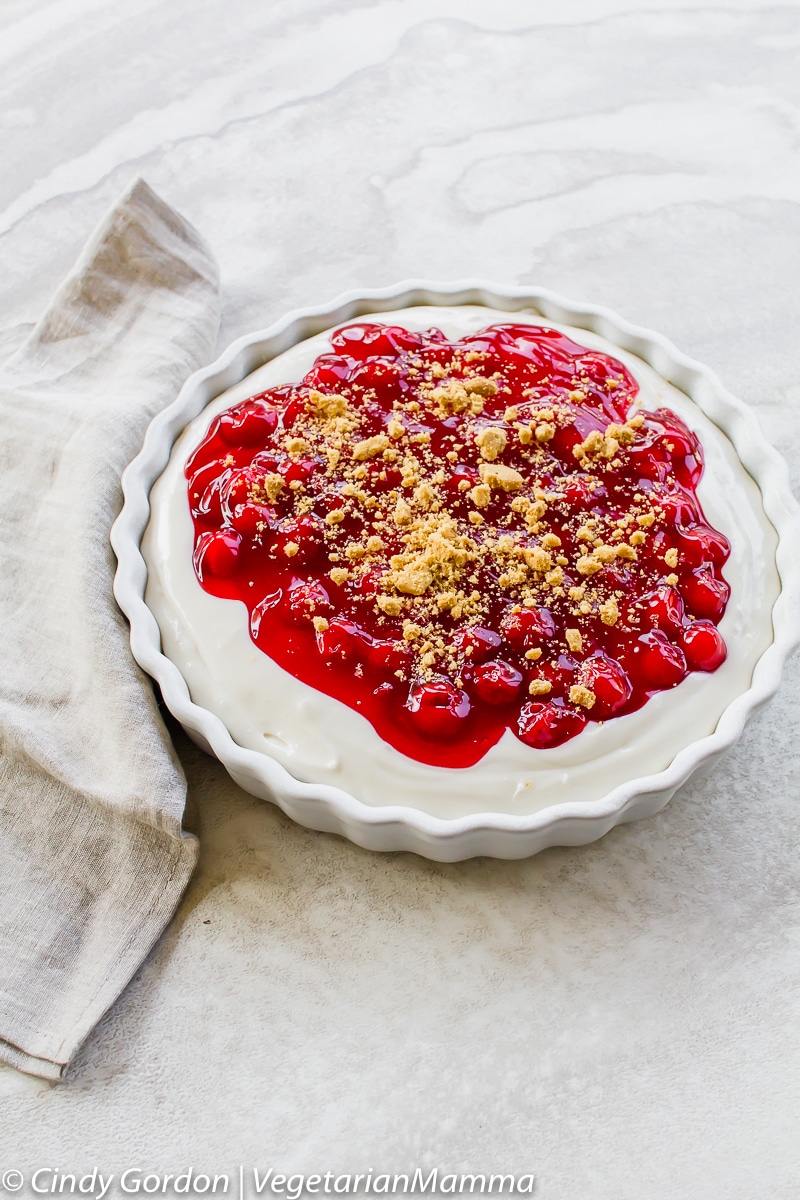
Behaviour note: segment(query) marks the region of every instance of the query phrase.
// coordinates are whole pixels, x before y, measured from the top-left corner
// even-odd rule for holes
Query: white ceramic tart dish
[[[800,522],[783,461],[766,442],[750,409],[727,392],[709,370],[688,359],[657,334],[642,330],[595,306],[574,304],[543,291],[468,283],[445,286],[412,282],[373,292],[347,295],[322,308],[293,312],[269,329],[237,340],[215,363],[190,377],[177,399],[151,423],[142,450],[123,476],[124,507],[111,533],[118,564],[114,594],[131,624],[131,646],[137,662],[157,680],[168,708],[197,743],[220,759],[233,779],[247,791],[276,803],[292,818],[311,828],[339,833],[372,850],[409,850],[443,862],[481,855],[519,859],[552,845],[588,844],[616,825],[656,813],[691,775],[710,766],[740,735],[746,718],[777,689],[784,661],[798,640],[800,604]],[[712,674],[692,672],[677,688],[655,695],[639,711],[601,723],[591,723],[576,737],[553,749],[533,750],[508,731],[475,766],[454,769],[425,765],[386,745],[365,716],[290,675],[251,642],[245,605],[208,594],[197,581],[192,564],[193,533],[183,468],[217,413],[259,391],[302,379],[336,327],[365,317],[420,330],[436,326],[452,339],[505,320],[561,327],[584,346],[614,354],[636,378],[643,409],[671,408],[700,439],[706,463],[697,494],[709,523],[727,537],[733,550],[724,570],[732,595],[719,629],[728,647],[728,660]]]

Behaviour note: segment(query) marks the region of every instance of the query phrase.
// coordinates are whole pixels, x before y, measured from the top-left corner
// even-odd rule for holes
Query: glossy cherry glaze
[[[254,644],[292,675],[362,713],[387,743],[416,760],[445,767],[466,767],[480,760],[507,728],[532,748],[554,747],[580,733],[588,721],[602,721],[635,711],[657,692],[677,686],[689,671],[714,671],[727,656],[718,628],[730,593],[720,571],[731,547],[705,520],[695,492],[703,464],[698,440],[671,410],[634,413],[638,384],[622,363],[550,329],[509,322],[452,342],[436,329],[417,334],[395,326],[356,324],[341,329],[302,381],[253,396],[216,417],[187,465],[188,496],[195,532],[194,571],[206,592],[247,605]],[[426,549],[407,549],[426,527],[445,530],[451,560],[444,565],[458,581],[450,591],[422,564]],[[423,571],[418,587],[401,568]]]

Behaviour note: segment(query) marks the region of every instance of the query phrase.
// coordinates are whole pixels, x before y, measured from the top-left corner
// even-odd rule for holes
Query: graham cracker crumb
[[[348,401],[344,396],[337,394],[324,395],[317,391],[311,391],[309,398],[312,409],[316,415],[328,420],[348,414]]]
[[[595,693],[585,686],[579,684],[575,684],[570,687],[569,696],[570,701],[588,710],[592,708],[596,701],[596,697]]]
[[[262,484],[263,492],[269,503],[275,503],[278,499],[284,489],[284,480],[278,473],[269,473],[264,478]],[[258,499],[255,495],[251,499]]]
[[[566,641],[570,650],[576,653],[580,652],[583,647],[583,639],[580,631],[576,628],[566,628],[565,633]]]
[[[524,556],[526,564],[533,570],[540,573],[548,572],[551,569],[553,564],[551,555],[545,550],[541,548],[524,549]]]
[[[619,611],[616,598],[612,596],[606,601],[600,604],[598,609],[603,623],[609,626],[615,625],[619,617]]]
[[[479,448],[482,458],[489,462],[494,462],[505,449],[507,442],[507,434],[501,429],[489,426],[479,430],[475,437],[475,443]]]
[[[392,616],[398,616],[402,610],[402,603],[400,599],[396,597],[384,595],[379,595],[376,600],[377,607],[387,615]]]
[[[551,683],[542,679],[535,679],[530,682],[528,689],[530,695],[544,695],[549,693],[552,689]]]
[[[635,430],[627,425],[623,426],[615,423],[610,423],[605,430],[605,437],[616,440],[620,446],[627,446],[633,443],[635,439]]]
[[[378,434],[363,440],[355,444],[353,448],[352,455],[353,459],[360,462],[368,460],[388,449],[390,444],[389,437],[385,434]]]
[[[393,586],[399,591],[406,595],[419,596],[423,595],[431,585],[433,578],[431,571],[421,562],[413,562],[395,573],[393,580]]]
[[[492,463],[481,463],[478,468],[483,483],[490,488],[496,488],[508,492],[517,491],[523,486],[524,480],[521,474],[514,469],[502,464]]]
[[[411,508],[403,498],[399,498],[395,507],[393,517],[395,524],[401,527],[407,525],[411,522],[413,514]]]
[[[576,562],[576,569],[580,574],[589,576],[593,575],[602,570],[602,563],[595,558],[589,555],[581,555]]]
[[[459,413],[470,407],[470,397],[464,385],[452,379],[448,384],[434,388],[431,392],[431,398],[438,407],[441,413]]]
[[[491,379],[476,376],[465,381],[463,385],[468,394],[475,394],[485,397],[491,397],[497,394],[499,389],[496,383]]]
[[[413,494],[413,499],[416,505],[426,510],[430,509],[436,498],[436,493],[429,483],[423,482],[416,487]]]
[[[592,430],[582,442],[573,447],[573,455],[585,466],[591,465],[592,460],[598,459],[613,459],[620,445],[615,438],[605,436],[598,430]]]

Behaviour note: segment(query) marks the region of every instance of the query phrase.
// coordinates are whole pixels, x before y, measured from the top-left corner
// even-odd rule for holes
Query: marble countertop
[[[797,791],[800,672],[794,661],[779,695],[708,778],[686,787],[662,814],[581,849],[554,849],[526,862],[431,863],[409,855],[377,855],[295,826],[277,810],[239,791],[176,731],[202,845],[200,867],[168,933],[86,1044],[66,1081],[57,1087],[0,1070],[0,1165],[21,1170],[231,1171],[240,1165],[295,1171],[533,1171],[539,1200],[793,1199],[800,1179],[800,988]],[[219,258],[225,294],[220,345],[293,307],[412,276],[535,284],[604,305],[665,334],[753,405],[799,481],[800,397],[798,337],[800,248],[800,5],[682,0],[492,0],[275,0],[266,6],[242,0],[8,1],[1,9],[0,356],[19,345],[104,210],[137,172],[199,228]]]

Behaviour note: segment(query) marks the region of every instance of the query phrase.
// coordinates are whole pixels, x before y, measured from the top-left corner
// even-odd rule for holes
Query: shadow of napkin
[[[27,341],[0,369],[0,663],[0,1059],[33,1074],[57,1080],[87,1034],[124,987],[169,920],[195,867],[198,842],[181,828],[187,789],[148,680],[130,657],[128,627],[112,596],[114,562],[107,535],[121,505],[120,473],[140,447],[149,419],[174,397],[186,376],[210,358],[219,325],[218,273],[214,259],[196,232],[142,181],[137,180],[106,215]]]

